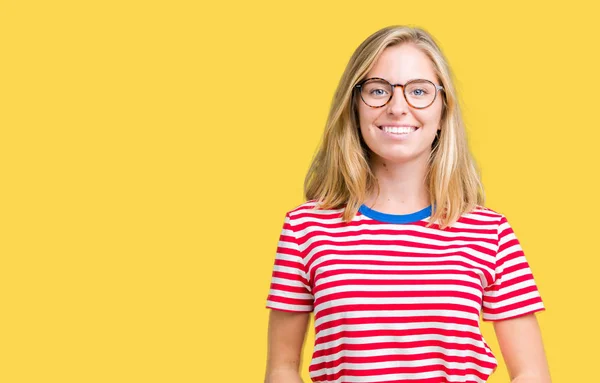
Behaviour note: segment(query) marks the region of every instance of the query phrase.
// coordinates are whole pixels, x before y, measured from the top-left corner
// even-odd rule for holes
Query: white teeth
[[[382,128],[385,132],[389,133],[400,134],[407,134],[412,132],[416,130],[418,128],[414,127],[393,127],[383,126]]]

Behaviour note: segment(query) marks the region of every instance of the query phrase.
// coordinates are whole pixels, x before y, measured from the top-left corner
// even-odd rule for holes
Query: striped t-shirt
[[[315,344],[309,371],[312,382],[407,382],[416,383],[467,382],[486,382],[497,366],[497,360],[481,334],[478,320],[496,321],[545,310],[531,271],[520,244],[506,218],[493,210],[480,206],[472,212],[464,214],[452,228],[440,230],[438,225],[427,228],[432,207],[411,214],[395,215],[378,212],[363,205],[350,223],[343,223],[341,216],[342,210],[313,210],[317,202],[311,199],[286,214],[277,249],[267,303],[267,308],[295,312],[314,312]]]

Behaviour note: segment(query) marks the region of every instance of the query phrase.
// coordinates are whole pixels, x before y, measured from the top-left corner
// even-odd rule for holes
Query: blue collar
[[[413,213],[400,215],[398,214],[391,214],[383,213],[369,208],[363,204],[359,208],[359,212],[364,215],[375,220],[388,223],[398,223],[402,224],[413,223],[421,220],[430,216],[432,212],[432,207],[431,205],[419,211]]]

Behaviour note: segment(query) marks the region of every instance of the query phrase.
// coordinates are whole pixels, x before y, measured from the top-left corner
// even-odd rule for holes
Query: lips
[[[384,127],[395,128],[400,128],[413,127],[417,129],[419,128],[418,126],[414,125],[402,124],[404,125],[395,125],[391,124],[393,125],[378,125],[376,126],[380,129],[383,129]]]
[[[386,133],[390,134],[399,135],[404,135],[412,133],[419,129],[415,126],[389,126],[385,125],[383,126],[379,126],[378,128]]]

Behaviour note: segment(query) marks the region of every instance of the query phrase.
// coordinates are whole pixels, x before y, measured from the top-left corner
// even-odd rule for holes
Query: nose
[[[393,96],[387,105],[388,113],[393,114],[400,114],[408,112],[410,107],[405,98],[403,92],[403,88],[396,86],[393,91],[394,91]]]

